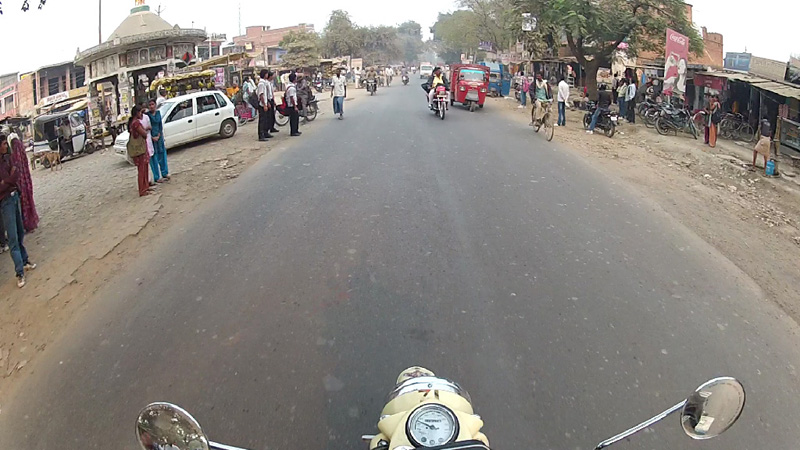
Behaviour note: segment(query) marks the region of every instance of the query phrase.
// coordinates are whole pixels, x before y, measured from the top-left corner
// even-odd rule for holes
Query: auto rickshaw
[[[478,107],[483,108],[489,85],[490,70],[487,66],[468,64],[451,65],[452,75],[451,106],[455,101],[469,107],[471,113]]]
[[[92,139],[87,139],[86,126],[79,113],[75,111],[69,112],[60,112],[38,116],[33,120],[34,140],[33,150],[34,154],[45,152],[58,151],[61,158],[82,153],[92,154],[97,148],[97,143]]]

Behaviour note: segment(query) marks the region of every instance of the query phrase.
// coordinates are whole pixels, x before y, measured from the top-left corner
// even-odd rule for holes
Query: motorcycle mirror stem
[[[633,427],[599,443],[595,448],[595,450],[599,450],[610,446],[620,441],[638,433],[674,413],[681,410],[688,401],[684,400],[655,416]]]

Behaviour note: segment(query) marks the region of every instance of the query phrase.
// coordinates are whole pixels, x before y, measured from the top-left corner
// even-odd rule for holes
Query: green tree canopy
[[[473,54],[477,51],[478,45],[481,39],[478,34],[478,17],[472,10],[457,10],[452,13],[439,14],[438,19],[431,29],[436,45],[436,51],[440,58],[447,63],[460,63],[462,53],[467,54]]]
[[[586,69],[587,85],[592,95],[596,92],[596,75],[599,67],[610,67],[613,56],[620,43],[624,42],[628,44],[627,54],[635,56],[644,51],[663,52],[666,28],[671,28],[689,37],[691,52],[701,52],[703,48],[702,39],[686,15],[686,4],[682,0],[519,0],[518,10],[536,11],[540,24],[553,31],[553,35],[560,37],[554,42],[560,47],[563,37],[572,53]]]
[[[320,48],[319,50],[320,38],[316,33],[311,31],[292,31],[285,35],[278,45],[287,52],[281,59],[284,65],[290,67],[311,67],[319,64]]]
[[[397,27],[398,43],[399,44],[404,62],[409,63],[416,62],[419,54],[422,50],[423,46],[422,35],[422,29],[420,24],[414,21],[408,21],[401,24]]]
[[[334,57],[350,55],[354,55],[358,53],[362,46],[361,35],[347,12],[342,10],[336,10],[331,13],[329,20],[322,33],[322,49],[324,54],[328,57]]]

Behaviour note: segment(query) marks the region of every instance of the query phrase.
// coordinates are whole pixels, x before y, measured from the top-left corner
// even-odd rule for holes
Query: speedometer
[[[429,404],[420,407],[412,413],[407,423],[407,433],[411,441],[415,446],[432,447],[446,444],[451,442],[455,439],[458,432],[458,422],[453,412],[448,408],[442,405],[436,404]]]

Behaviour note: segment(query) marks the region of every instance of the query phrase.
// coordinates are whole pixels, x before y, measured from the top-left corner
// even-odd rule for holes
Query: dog
[[[47,151],[49,152],[43,152],[39,159],[44,159],[48,161],[50,166],[50,171],[56,170],[56,164],[59,170],[63,168],[61,162],[60,151]]]

